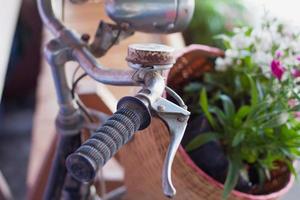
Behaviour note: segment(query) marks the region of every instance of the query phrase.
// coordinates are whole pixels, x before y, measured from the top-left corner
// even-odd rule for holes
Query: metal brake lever
[[[143,89],[135,96],[145,102],[154,113],[164,121],[168,128],[171,136],[163,166],[162,175],[162,186],[165,195],[170,198],[175,196],[176,190],[172,182],[171,171],[174,158],[179,147],[185,131],[190,113],[180,96],[175,93],[172,89],[166,86],[165,81],[163,77],[164,71],[171,68],[175,62],[175,58],[173,54],[173,49],[164,45],[158,44],[134,44],[129,46],[126,60],[128,61],[130,67],[137,70],[133,78],[137,82],[141,82],[143,85]],[[166,99],[161,97],[164,92],[165,91],[177,101],[177,104],[171,102]]]
[[[152,103],[151,107],[157,114],[167,125],[169,129],[171,137],[169,145],[164,162],[162,176],[162,185],[164,193],[167,197],[171,198],[175,196],[176,190],[172,182],[171,173],[173,161],[182,139],[187,125],[187,122],[189,118],[190,112],[186,110],[186,107],[181,107],[161,97],[156,100],[156,101]]]

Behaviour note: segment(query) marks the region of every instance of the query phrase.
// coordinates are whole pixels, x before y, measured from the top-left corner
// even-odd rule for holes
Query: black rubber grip
[[[133,97],[125,97],[119,103],[117,112],[112,115],[95,133],[95,134],[78,148],[75,153],[68,156],[66,163],[69,173],[76,179],[82,182],[89,182],[94,178],[99,168],[103,166],[120,148],[130,140],[136,131],[143,129],[149,125],[151,118],[150,114],[146,106],[139,100]]]

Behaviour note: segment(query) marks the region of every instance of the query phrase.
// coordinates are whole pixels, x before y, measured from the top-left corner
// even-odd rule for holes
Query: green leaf
[[[250,112],[251,111],[251,107],[246,105],[242,106],[241,106],[238,111],[236,115],[236,119],[237,118],[241,120],[247,116]]]
[[[225,114],[229,116],[229,118],[231,118],[232,119],[235,113],[235,107],[231,99],[226,95],[220,95],[220,98],[222,101]]]
[[[264,96],[264,93],[262,85],[259,81],[257,83],[256,81],[256,86],[259,96],[259,100],[261,101],[262,100]]]
[[[241,131],[242,132],[237,132],[233,139],[232,143],[232,147],[236,147],[237,146],[244,140],[245,136],[245,132]]]
[[[270,112],[268,112],[267,108],[266,110],[262,112],[258,112],[260,111],[258,108],[257,113],[259,114],[255,115],[255,119],[253,121],[257,123],[258,124],[263,124],[275,118],[276,117],[278,117],[281,113],[277,110]]]
[[[234,118],[234,126],[236,127],[240,127],[242,124],[247,115],[251,112],[251,107],[246,105],[245,105],[241,107],[240,107],[236,114]]]
[[[251,89],[251,105],[257,105],[259,101],[259,93],[254,80],[253,79],[250,75],[247,75],[248,79],[250,83]]]
[[[189,84],[184,88],[184,92],[190,93],[199,91],[201,89],[202,85],[202,84],[195,82]]]
[[[262,190],[262,186],[263,187],[266,180],[266,176],[265,171],[263,167],[257,167],[257,171],[259,180],[259,186]]]
[[[204,144],[205,144],[211,141],[218,140],[220,138],[220,134],[215,132],[206,132],[208,133],[204,133],[200,134],[197,136],[186,145],[185,149],[189,152],[194,150],[198,148]]]
[[[247,89],[251,87],[249,81],[249,80],[246,74],[245,75],[244,73],[240,75],[240,81],[242,85],[243,88],[247,90],[247,93],[249,89]]]
[[[300,104],[299,104],[295,106],[290,109],[292,111],[296,112],[300,111]]]
[[[227,76],[226,72],[220,72],[216,73],[205,73],[204,76],[204,81],[206,85],[210,85],[216,88],[218,88],[222,91],[226,93],[228,93],[230,89],[230,87],[228,87],[227,80],[228,77]]]
[[[298,101],[300,101],[300,97],[293,89],[292,92],[294,96],[295,96]]]
[[[239,172],[241,168],[242,165],[240,161],[236,159],[232,158],[229,159],[229,164],[228,171],[226,179],[224,186],[224,190],[222,199],[224,200],[227,199],[230,193],[235,187],[237,183],[239,176]]]
[[[293,164],[290,160],[285,160],[285,162],[287,165],[290,172],[297,178],[298,178],[298,174],[296,169],[295,168]]]
[[[240,171],[240,175],[245,181],[250,182],[249,174],[248,171],[249,171],[248,166],[243,166],[243,167]]]
[[[230,37],[228,35],[224,34],[219,34],[212,37],[215,39],[226,40],[230,40]]]
[[[288,121],[289,115],[289,114],[285,112],[280,114],[279,114],[272,118],[268,121],[261,125],[261,128],[275,128],[280,126],[284,124]]]
[[[258,151],[255,149],[249,149],[249,148],[246,150],[247,154],[243,153],[243,159],[247,161],[247,162],[251,164],[251,163],[255,163],[257,161],[258,157]]]
[[[211,107],[209,111],[215,114],[218,120],[222,126],[227,126],[229,121],[230,120],[226,118],[226,116],[222,110],[218,107]]]
[[[254,65],[252,64],[252,60],[251,56],[246,56],[244,59],[244,61],[245,65],[250,67],[250,66]]]
[[[253,30],[254,29],[250,27],[246,27],[248,28],[246,32],[245,33],[246,36],[250,37]]]
[[[258,103],[259,104],[253,105],[251,106],[251,110],[249,114],[248,113],[248,118],[251,119],[255,118],[256,117],[267,110],[269,105],[270,104],[266,101],[262,101]]]
[[[211,126],[215,129],[217,129],[217,125],[213,117],[209,111],[209,107],[208,102],[206,90],[204,87],[201,91],[200,96],[200,105],[205,116],[209,122]]]

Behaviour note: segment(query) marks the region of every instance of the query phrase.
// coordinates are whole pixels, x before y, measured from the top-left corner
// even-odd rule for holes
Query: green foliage
[[[207,143],[208,142],[216,140],[220,138],[220,134],[219,133],[211,132],[206,132],[208,133],[201,134],[194,138],[193,141],[192,141],[184,148],[188,151],[192,151],[196,149],[200,146]]]
[[[194,43],[198,43],[216,46],[223,47],[222,43],[220,41],[214,40],[213,36],[223,33],[229,33],[235,25],[244,25],[247,21],[246,19],[247,13],[242,1],[240,0],[222,0],[224,1],[216,0],[195,0],[196,4],[195,11],[193,18],[188,28],[184,34],[186,39],[189,44]]]
[[[204,133],[199,135],[186,146],[186,151],[192,151],[196,149],[200,146],[208,142],[215,140],[220,140],[228,156],[230,163],[229,169],[225,186],[224,195],[227,196],[234,187],[243,165],[240,163],[256,165],[258,173],[263,181],[267,175],[260,173],[276,168],[276,161],[280,160],[286,162],[293,173],[295,171],[291,161],[300,155],[299,146],[300,148],[300,129],[299,122],[294,119],[292,109],[285,109],[280,103],[281,96],[271,100],[266,98],[256,103],[251,102],[250,104],[241,106],[236,110],[232,100],[228,95],[219,95],[220,107],[207,104],[208,101],[205,88],[202,88],[200,98],[200,104],[203,112],[213,128],[213,132]],[[250,89],[251,97],[258,97],[257,89]],[[255,83],[250,85],[256,87]]]
[[[229,158],[229,164],[227,177],[224,186],[223,199],[226,199],[230,193],[234,188],[237,183],[239,176],[239,171],[241,170],[242,164],[240,161],[240,160],[235,159],[234,155],[232,158]]]
[[[232,36],[220,35],[227,48],[225,58],[221,58],[220,66],[226,63],[227,67],[217,69],[218,63],[213,71],[204,75],[200,83],[193,83],[185,88],[186,99],[194,98],[192,108],[192,113],[203,113],[212,127],[211,131],[207,133],[201,133],[186,146],[187,151],[193,151],[198,147],[208,142],[215,140],[219,140],[222,145],[229,161],[229,166],[224,191],[223,198],[225,199],[236,184],[239,176],[249,176],[245,171],[246,167],[250,165],[254,167],[261,183],[270,178],[270,171],[277,167],[278,161],[284,162],[292,173],[296,175],[292,161],[300,157],[300,122],[296,115],[300,111],[299,84],[299,76],[295,76],[292,72],[298,70],[300,74],[300,58],[296,61],[295,55],[300,55],[299,53],[295,54],[296,49],[291,49],[290,44],[285,44],[289,48],[282,50],[282,55],[280,55],[270,40],[268,44],[272,49],[263,49],[266,58],[272,57],[259,63],[251,55],[259,53],[261,46],[266,45],[252,38],[254,28],[245,27],[238,30]],[[278,37],[285,38],[285,42],[294,33],[287,36],[280,32],[285,27],[276,21],[272,21],[272,31],[278,31]],[[276,66],[284,69],[282,79],[274,70],[271,64],[274,60],[278,61],[281,66]],[[268,23],[264,23],[263,27],[269,35]],[[289,40],[295,43],[294,36]],[[295,101],[294,105],[290,105],[290,101]],[[230,65],[225,61],[230,58]],[[193,95],[198,91],[198,96]],[[244,42],[249,39],[250,42]]]
[[[207,96],[205,88],[204,90],[203,88],[200,94],[200,104],[202,109],[202,113],[203,112],[205,116],[208,120],[213,128],[216,129],[217,127],[217,125],[213,117],[209,111],[208,104]]]

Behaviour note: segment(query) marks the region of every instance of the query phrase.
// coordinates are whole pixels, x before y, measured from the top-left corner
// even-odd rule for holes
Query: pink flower
[[[300,56],[297,56],[296,58],[299,62],[300,60]]]
[[[292,76],[295,78],[300,77],[300,70],[296,69],[293,69],[292,72]]]
[[[300,120],[300,112],[295,112],[295,117],[299,122]]]
[[[295,99],[291,99],[288,101],[288,105],[292,108],[295,107],[298,103],[299,102]]]
[[[272,59],[271,65],[270,65],[273,76],[275,76],[278,80],[282,80],[281,79],[283,75],[285,70],[283,66],[282,66],[280,61],[275,59],[273,61]]]
[[[279,58],[283,56],[283,52],[279,50],[277,50],[276,53],[275,53],[277,58]]]

